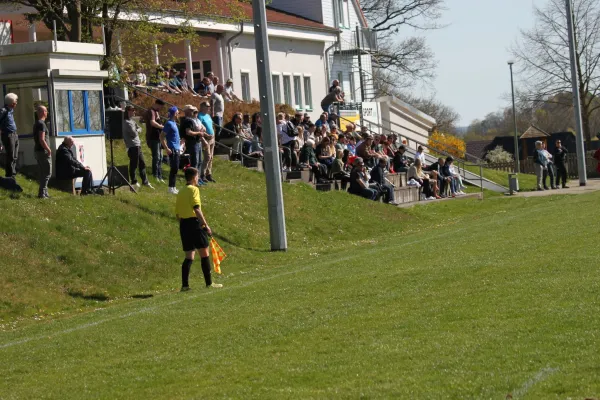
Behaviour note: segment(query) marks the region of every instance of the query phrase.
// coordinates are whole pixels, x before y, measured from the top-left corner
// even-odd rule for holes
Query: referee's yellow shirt
[[[181,189],[178,194],[176,200],[176,204],[175,213],[182,219],[193,218],[197,217],[194,211],[195,206],[201,207],[200,192],[197,186],[191,185],[187,185],[186,187]]]

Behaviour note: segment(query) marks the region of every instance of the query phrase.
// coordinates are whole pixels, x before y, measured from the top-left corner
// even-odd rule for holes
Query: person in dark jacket
[[[396,172],[407,172],[409,167],[409,163],[407,158],[405,154],[406,149],[404,145],[400,145],[398,149],[394,154],[393,163],[395,173]]]
[[[370,173],[372,182],[377,183],[379,190],[383,195],[383,199],[385,203],[395,204],[394,195],[394,187],[390,184],[386,182],[385,175],[385,169],[387,165],[388,161],[387,157],[383,157],[379,159],[378,164],[372,169]]]
[[[0,125],[1,139],[5,149],[5,163],[6,177],[8,178],[15,177],[17,173],[17,164],[19,149],[19,139],[17,131],[17,128],[14,117],[14,111],[17,105],[18,97],[15,93],[8,93],[5,97],[5,106],[0,111]]]
[[[60,180],[66,180],[83,177],[81,192],[82,195],[93,194],[93,176],[90,168],[85,166],[77,160],[72,150],[74,143],[72,136],[67,136],[57,150],[56,155],[56,178]]]
[[[556,147],[554,153],[554,164],[556,169],[555,178],[555,186],[558,190],[562,179],[562,188],[568,188],[567,183],[567,176],[568,172],[566,162],[567,164],[567,156],[568,152],[566,148],[562,146],[561,141],[557,139],[556,143]]]
[[[442,172],[443,176],[449,184],[450,185],[451,195],[452,197],[456,197],[456,191],[457,193],[456,184],[456,180],[454,179],[452,171],[451,172],[450,167],[453,161],[454,161],[453,157],[449,156],[448,156],[444,162],[444,164],[442,167]]]
[[[451,177],[446,176],[443,172],[443,168],[445,164],[445,159],[440,157],[437,162],[430,165],[427,169],[427,171],[432,171],[437,178],[438,183],[438,187],[440,191],[440,197],[446,197],[445,192],[446,186],[451,179]]]
[[[315,142],[311,139],[309,139],[302,148],[300,152],[300,162],[306,164],[310,166],[314,176],[317,183],[325,183],[329,181],[326,178],[328,173],[326,165],[318,162],[318,160],[314,150],[315,146]]]

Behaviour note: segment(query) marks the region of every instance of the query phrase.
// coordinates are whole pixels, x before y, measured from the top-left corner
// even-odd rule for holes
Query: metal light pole
[[[512,103],[513,114],[514,122],[514,173],[520,173],[520,157],[518,137],[517,121],[515,99],[514,83],[513,74],[513,67],[514,61],[510,60],[508,63],[510,70],[511,81]]]
[[[580,186],[586,186],[587,180],[585,149],[583,137],[581,111],[581,106],[579,94],[579,88],[578,73],[576,61],[576,54],[573,16],[571,0],[566,0],[566,10],[568,31],[570,54],[571,74],[571,78],[576,127],[576,147],[578,162],[578,173]]]
[[[257,67],[262,121],[264,152],[264,167],[266,179],[269,223],[271,247],[271,251],[285,251],[287,247],[287,242],[283,200],[279,151],[274,111],[275,112],[269,55],[269,47],[265,0],[253,0],[252,5]]]

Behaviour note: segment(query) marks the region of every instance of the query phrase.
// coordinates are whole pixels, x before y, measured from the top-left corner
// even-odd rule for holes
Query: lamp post
[[[511,81],[512,103],[513,114],[514,124],[514,173],[520,173],[519,148],[518,137],[517,122],[514,87],[513,72],[513,67],[514,61],[509,59],[508,63],[510,70]]]

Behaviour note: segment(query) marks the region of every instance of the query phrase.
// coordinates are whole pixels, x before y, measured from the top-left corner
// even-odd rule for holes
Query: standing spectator
[[[206,78],[208,78],[208,83],[207,87],[208,91],[207,95],[211,95],[215,92],[216,86],[213,82],[215,76],[213,72],[210,71],[206,73]]]
[[[341,88],[338,86],[332,91],[328,94],[322,99],[321,106],[323,111],[328,113],[330,110],[331,105],[335,103],[343,103],[344,101]]]
[[[48,113],[46,107],[39,105],[36,110],[37,120],[33,127],[34,147],[34,154],[39,167],[39,185],[38,198],[49,198],[48,189],[48,183],[52,174],[52,165],[51,150],[49,146],[48,131],[45,123]]]
[[[181,141],[178,128],[176,123],[179,113],[177,107],[173,106],[168,111],[169,120],[165,124],[160,137],[162,146],[169,156],[170,168],[168,193],[177,195],[178,191],[176,188],[176,178],[179,167],[181,145],[180,141]]]
[[[141,142],[139,135],[142,131],[141,127],[133,120],[136,112],[134,105],[127,105],[125,108],[125,121],[123,135],[124,141],[127,149],[127,153],[130,161],[129,166],[130,183],[138,187],[140,186],[136,178],[136,170],[139,166],[139,173],[142,180],[142,184],[150,189],[154,189],[147,179],[145,160],[141,148]]]
[[[332,85],[329,89],[329,93],[333,92],[334,90],[340,86],[340,81],[336,79],[334,81],[333,79]]]
[[[214,154],[215,140],[215,132],[213,126],[213,120],[209,114],[211,105],[207,100],[200,104],[200,111],[198,115],[198,118],[202,124],[205,130],[203,135],[206,142],[206,152],[204,155],[201,174],[201,181],[216,183],[216,182],[212,176],[212,163]]]
[[[229,78],[226,82],[224,90],[223,96],[226,101],[236,101],[240,102],[242,101],[235,93],[233,87],[233,80]]]
[[[395,204],[394,199],[394,187],[390,184],[386,182],[385,175],[388,160],[386,156],[380,158],[376,166],[372,169],[370,173],[371,177],[371,181],[377,184],[379,191],[383,194],[383,198],[385,203]]]
[[[161,123],[160,113],[165,105],[164,101],[157,99],[152,106],[146,113],[144,119],[146,123],[146,142],[151,151],[152,157],[152,174],[157,181],[161,183],[164,183],[162,171],[162,150],[160,138],[161,131],[164,127]]]
[[[540,140],[535,142],[534,163],[535,172],[537,179],[537,191],[543,191],[542,184],[543,183],[544,173],[547,169],[547,165],[548,161],[543,148],[543,144]]]
[[[204,77],[194,88],[194,91],[201,96],[206,97],[206,96],[210,96],[212,93],[210,90],[211,81],[208,77]]]
[[[552,189],[556,189],[555,182],[555,178],[553,158],[552,154],[549,153],[546,148],[546,143],[543,143],[543,150],[545,157],[546,155],[547,163],[546,170],[544,170],[543,181],[544,189],[549,190],[547,183],[547,178],[550,177],[550,184]]]
[[[559,188],[561,179],[562,179],[562,188],[568,188],[567,183],[567,172],[566,159],[568,152],[566,148],[561,145],[561,140],[556,140],[556,148],[554,154],[554,162],[556,169],[556,177],[555,186],[557,189]]]
[[[64,139],[62,144],[58,148],[56,154],[56,178],[60,180],[71,180],[79,177],[83,178],[81,190],[81,195],[93,194],[93,176],[90,168],[77,160],[72,150],[74,143],[72,136],[67,136]]]
[[[16,168],[18,159],[19,141],[16,124],[14,118],[14,109],[17,107],[18,97],[15,93],[8,93],[5,97],[5,105],[0,111],[0,123],[1,139],[4,146],[6,155],[5,164],[6,176],[7,178],[16,177],[17,172]]]
[[[223,125],[223,118],[225,107],[224,100],[222,94],[225,88],[221,85],[217,85],[215,91],[211,96],[211,107],[213,120],[216,127],[216,136],[219,137],[220,135],[220,129]]]
[[[190,156],[190,167],[197,169],[199,169],[202,164],[202,149],[200,144],[202,135],[204,129],[202,125],[196,122],[198,119],[194,117],[194,112],[197,111],[196,107],[190,105],[186,105],[183,110],[184,112],[184,117],[180,124],[180,130],[185,142],[186,151]],[[199,178],[198,183],[200,186],[205,184],[203,180]]]
[[[369,187],[368,180],[366,172],[365,165],[361,157],[357,157],[353,163],[353,168],[350,174],[350,183],[348,192],[352,194],[360,196],[371,200],[375,200],[378,194],[377,191]]]

